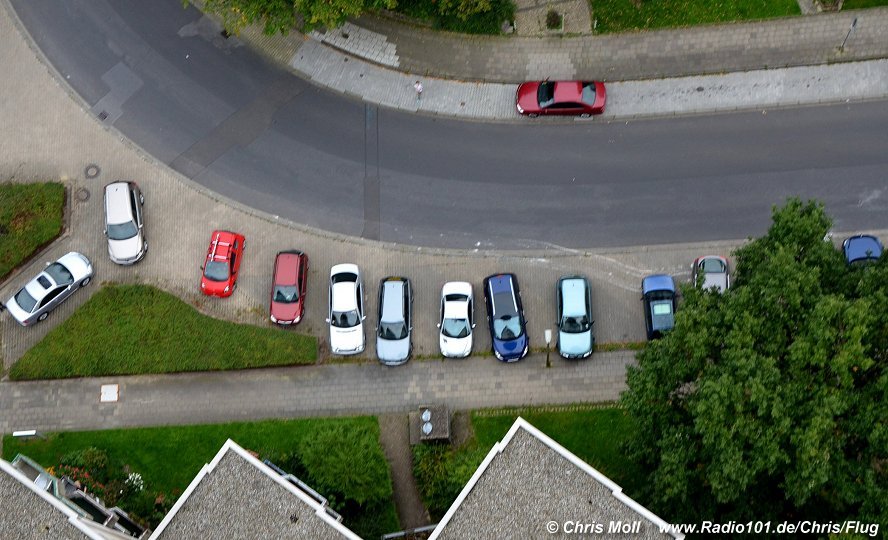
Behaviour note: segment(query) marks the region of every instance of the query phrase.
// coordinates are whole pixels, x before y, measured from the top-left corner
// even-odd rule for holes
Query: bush
[[[559,13],[554,10],[548,10],[546,17],[546,28],[552,30],[556,30],[561,28],[562,26],[563,17]]]
[[[444,515],[483,460],[488,451],[474,444],[470,447],[456,450],[445,444],[420,444],[413,447],[414,467],[414,474],[423,499],[433,519],[437,520]]]
[[[401,0],[395,10],[406,16],[430,22],[434,28],[447,31],[471,34],[478,34],[495,35],[500,34],[502,22],[514,20],[515,6],[512,0],[490,0],[484,3],[478,2],[469,5],[459,2],[447,1],[440,4],[426,0]],[[484,7],[485,11],[475,11],[479,6]]]
[[[103,450],[93,447],[89,447],[84,449],[72,451],[64,455],[60,461],[60,465],[74,468],[85,469],[95,479],[100,482],[104,482],[108,480],[109,476],[108,474],[109,460],[107,453]]]

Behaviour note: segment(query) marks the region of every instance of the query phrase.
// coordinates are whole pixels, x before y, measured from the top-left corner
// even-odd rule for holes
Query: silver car
[[[105,218],[104,233],[108,240],[108,250],[111,260],[117,264],[126,265],[134,264],[143,258],[147,251],[148,245],[144,235],[142,207],[144,203],[144,197],[136,183],[120,181],[106,185],[104,191],[104,202]]]
[[[412,315],[412,289],[410,280],[402,277],[387,277],[380,281],[376,350],[379,361],[386,365],[399,365],[408,361],[411,351]]]
[[[89,283],[93,275],[93,269],[89,260],[82,254],[75,252],[70,252],[53,263],[48,263],[44,270],[8,300],[6,307],[12,316],[23,326],[29,326],[46,318],[50,312],[65,300],[75,291]]]

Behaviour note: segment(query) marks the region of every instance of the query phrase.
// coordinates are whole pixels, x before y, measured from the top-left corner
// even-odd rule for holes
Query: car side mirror
[[[51,262],[46,262],[45,265],[47,267],[51,265]]]
[[[475,328],[476,324],[474,323],[470,326],[473,328]]]
[[[202,271],[204,270],[204,266],[202,265],[198,268]]]
[[[143,225],[141,222],[138,227],[140,229],[144,228],[143,227]]]
[[[107,230],[105,229],[103,229],[103,235],[107,236]]]
[[[440,329],[441,328],[441,324],[439,323],[435,325],[437,326],[436,327]]]
[[[331,319],[327,318],[326,317],[325,322],[329,324],[331,321]]]
[[[364,316],[362,316],[361,320],[364,321],[362,320],[367,320],[365,319],[367,318],[365,314]]]

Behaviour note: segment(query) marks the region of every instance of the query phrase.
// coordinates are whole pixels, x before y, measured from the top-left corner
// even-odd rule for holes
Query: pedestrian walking
[[[422,83],[418,80],[417,80],[414,85],[415,93],[416,91],[417,101],[421,100],[422,93],[423,91],[423,87]]]

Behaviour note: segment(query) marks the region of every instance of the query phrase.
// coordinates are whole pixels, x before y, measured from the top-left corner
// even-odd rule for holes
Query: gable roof
[[[204,466],[156,529],[152,539],[241,538],[286,539],[299,538],[309,540],[361,539],[328,513],[325,506],[285,479],[271,468],[229,439],[210,463]]]
[[[0,538],[14,538],[18,540],[79,540],[83,539],[104,540],[106,536],[94,530],[73,510],[50,494],[40,488],[32,481],[5,460],[0,460],[0,498],[3,510],[0,516]]]
[[[554,521],[563,533],[580,532],[575,525],[601,524],[603,531],[590,530],[586,533],[606,534],[613,522],[632,525],[631,537],[645,539],[683,538],[682,534],[666,534],[659,531],[668,524],[622,492],[622,488],[547,436],[519,417],[502,441],[493,447],[431,535],[429,540],[473,538],[542,538],[552,536],[545,526]]]

